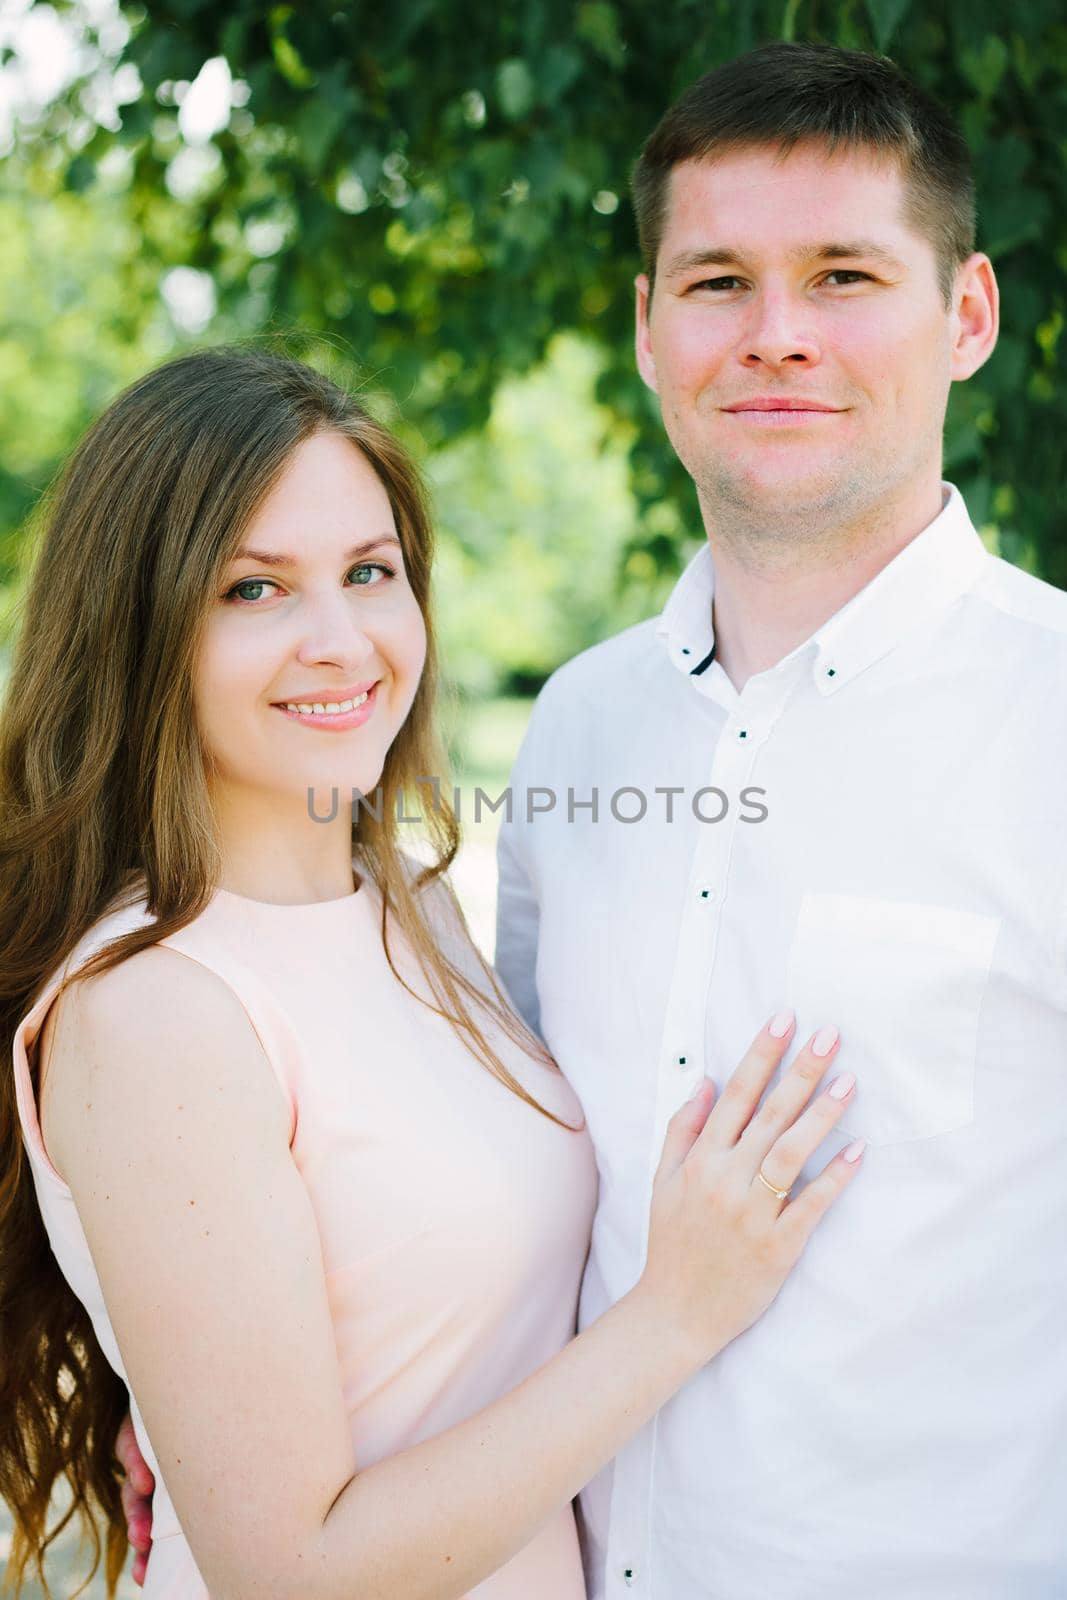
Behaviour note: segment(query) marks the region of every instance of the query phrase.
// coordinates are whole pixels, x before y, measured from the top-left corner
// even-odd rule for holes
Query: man
[[[861,1179],[825,1222],[769,1313],[661,1411],[582,1496],[588,1580],[593,1600],[1047,1600],[1067,1594],[1067,1363],[1064,1359],[1067,1105],[1066,596],[990,557],[941,471],[942,427],[950,384],[976,372],[996,343],[998,292],[989,258],[976,251],[968,152],[949,118],[887,61],[827,47],[774,44],[709,73],[670,109],[643,149],[633,184],[646,271],[637,279],[637,361],[694,485],[708,539],[661,614],[564,666],[542,692],[512,778],[516,816],[501,832],[497,965],[581,1096],[598,1156],[601,1192],[580,1310],[583,1327],[632,1286],[642,1269],[651,1185],[667,1121],[707,1072],[721,1084],[761,1017],[794,1006],[800,1038],[831,1017],[859,1086],[856,1107],[812,1171],[854,1135],[870,1141]]]

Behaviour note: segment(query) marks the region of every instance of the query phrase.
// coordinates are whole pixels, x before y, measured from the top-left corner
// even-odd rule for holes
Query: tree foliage
[[[228,326],[298,325],[338,342],[377,386],[387,387],[432,448],[485,423],[499,381],[539,362],[555,332],[572,330],[599,344],[604,356],[598,394],[632,430],[632,480],[642,514],[632,542],[663,572],[676,565],[680,531],[694,531],[695,502],[632,365],[632,280],[638,264],[626,179],[638,146],[672,97],[701,72],[760,42],[781,36],[888,52],[959,114],[975,155],[979,186],[979,244],[993,259],[1003,290],[1001,341],[992,361],[967,384],[954,386],[946,434],[946,472],[962,486],[976,521],[996,525],[1004,553],[1067,587],[1067,545],[1060,527],[1067,403],[1057,379],[1067,255],[1067,32],[1060,0],[1032,0],[1009,11],[997,0],[666,0],[530,0],[516,8],[481,0],[403,0],[403,4],[262,4],[255,0],[151,0],[122,8],[130,30],[120,61],[137,67],[120,112],[64,156],[66,185],[85,190],[118,148],[126,152],[130,204],[142,247],[123,269],[138,277],[183,265],[210,275]],[[239,87],[225,125],[198,145],[182,138],[182,105],[205,63],[223,57]]]

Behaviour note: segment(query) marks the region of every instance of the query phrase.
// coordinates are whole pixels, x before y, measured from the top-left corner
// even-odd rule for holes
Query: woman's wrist
[[[644,1346],[648,1355],[648,1371],[657,1373],[664,1392],[656,1404],[662,1405],[716,1354],[718,1348],[710,1338],[697,1339],[651,1281],[643,1274],[632,1289],[611,1308],[627,1320],[631,1339]]]

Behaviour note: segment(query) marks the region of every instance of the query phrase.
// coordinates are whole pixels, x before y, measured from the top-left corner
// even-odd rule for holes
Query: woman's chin
[[[383,771],[380,766],[331,773],[320,777],[309,775],[298,793],[309,814],[314,820],[331,821],[341,807],[352,810],[362,803],[366,807],[373,807],[380,792]]]

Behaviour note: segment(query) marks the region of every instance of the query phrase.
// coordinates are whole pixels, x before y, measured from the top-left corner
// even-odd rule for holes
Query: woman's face
[[[315,814],[329,815],[332,787],[345,805],[354,789],[370,795],[380,780],[386,754],[410,710],[423,667],[427,642],[423,617],[407,579],[389,496],[362,452],[343,436],[323,432],[302,443],[252,520],[211,606],[194,677],[194,698],[199,729],[207,751],[213,791],[233,804],[260,804],[269,796],[298,796],[304,808],[313,789]],[[353,699],[352,709],[331,710]]]

